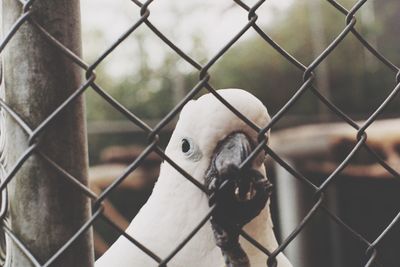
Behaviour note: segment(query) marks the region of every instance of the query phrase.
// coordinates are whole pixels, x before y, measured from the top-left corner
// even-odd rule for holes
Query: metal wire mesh
[[[315,195],[314,205],[292,233],[284,239],[276,250],[270,251],[261,245],[252,237],[241,231],[243,237],[268,256],[267,266],[277,266],[276,258],[299,234],[317,212],[323,213],[361,244],[365,249],[365,266],[372,266],[376,260],[378,246],[400,219],[400,212],[395,216],[392,221],[372,243],[331,212],[324,204],[324,195],[327,189],[349,163],[354,155],[363,147],[395,178],[399,178],[399,173],[385,162],[367,143],[367,130],[398,93],[400,88],[400,69],[369,44],[355,28],[357,13],[367,0],[359,0],[349,11],[335,0],[326,0],[330,5],[346,19],[341,32],[311,64],[305,65],[286,51],[259,27],[257,11],[266,1],[261,0],[251,7],[239,0],[233,1],[248,14],[248,22],[240,29],[235,36],[204,65],[200,64],[177,46],[152,24],[150,17],[150,11],[153,0],[142,2],[131,0],[132,4],[137,5],[141,18],[133,25],[91,64],[85,62],[47,32],[32,16],[32,7],[36,1],[25,1],[19,18],[0,44],[1,53],[23,24],[29,23],[34,26],[41,35],[62,54],[85,71],[87,77],[82,85],[36,128],[30,128],[13,108],[0,98],[0,105],[3,111],[13,118],[29,136],[29,147],[5,176],[0,185],[0,190],[3,194],[2,208],[0,218],[4,220],[6,213],[6,188],[25,161],[33,154],[38,154],[51,166],[60,173],[60,177],[67,180],[83,194],[92,199],[93,211],[91,218],[50,258],[45,262],[39,262],[24,243],[13,233],[6,223],[3,223],[3,229],[8,236],[22,251],[34,266],[49,266],[86,231],[91,227],[96,220],[103,220],[154,260],[158,266],[165,266],[174,257],[211,217],[214,206],[185,239],[164,258],[157,255],[122,230],[110,219],[103,214],[102,201],[132,172],[137,168],[150,153],[154,152],[175,168],[195,186],[207,194],[206,188],[167,156],[159,145],[158,134],[180,111],[184,105],[203,89],[207,90],[262,137],[272,127],[276,124],[301,97],[306,91],[310,92],[336,116],[354,128],[357,142],[349,154],[325,180],[320,186],[316,186],[291,166],[270,148],[263,137],[243,166],[263,149],[272,159],[313,191]],[[134,124],[140,127],[148,136],[149,144],[139,157],[127,167],[124,173],[98,196],[39,150],[37,144],[37,139],[52,123],[63,110],[87,90],[93,90],[114,108]],[[139,27],[147,27],[164,43],[197,71],[199,75],[199,81],[182,100],[153,128],[149,126],[137,116],[129,111],[97,84],[95,72],[96,68],[104,60]],[[303,72],[303,84],[282,108],[276,113],[268,124],[260,128],[239,112],[218,94],[210,82],[209,70],[245,33],[252,29],[284,58],[290,63]],[[314,84],[315,78],[314,71],[348,35],[353,35],[364,47],[390,70],[396,79],[396,86],[381,104],[361,126],[355,122],[322,94]]]

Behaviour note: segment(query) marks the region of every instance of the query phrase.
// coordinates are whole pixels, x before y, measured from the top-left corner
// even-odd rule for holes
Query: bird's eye
[[[188,159],[192,161],[197,161],[201,159],[202,158],[202,154],[198,146],[191,138],[187,137],[181,139],[181,143],[180,144],[183,155]]]
[[[191,144],[190,144],[189,140],[185,139],[183,139],[181,145],[182,152],[185,153],[189,152],[191,148]]]

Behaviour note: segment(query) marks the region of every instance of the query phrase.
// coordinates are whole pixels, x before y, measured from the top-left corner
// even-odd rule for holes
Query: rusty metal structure
[[[353,158],[351,162],[338,175],[335,182],[325,192],[325,204],[331,212],[356,229],[362,236],[371,239],[380,234],[380,232],[398,211],[396,203],[400,200],[398,193],[400,186],[399,180],[384,169],[367,150],[361,149]],[[352,129],[345,123],[322,123],[294,127],[275,132],[271,139],[271,145],[282,158],[316,185],[322,184],[325,177],[329,176],[352,149],[357,141]],[[307,230],[295,239],[285,252],[297,266],[359,266],[363,253],[362,249],[357,249],[357,243],[336,227],[335,223],[322,214],[317,214],[309,225]],[[271,160],[269,166],[274,165],[275,186],[277,191],[276,196],[277,213],[276,218],[281,235],[288,235],[302,218],[314,201],[307,188],[300,183],[283,168]],[[368,145],[396,170],[400,171],[400,152],[398,148],[400,143],[399,119],[378,120],[372,124],[368,131]],[[380,256],[379,263],[383,266],[391,266],[400,260],[396,251],[397,242],[400,238],[399,228],[395,226],[390,235],[380,247]],[[323,257],[314,257],[315,254],[324,255]]]

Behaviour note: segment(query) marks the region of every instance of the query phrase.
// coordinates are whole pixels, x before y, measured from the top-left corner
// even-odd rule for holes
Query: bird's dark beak
[[[258,171],[252,168],[251,163],[246,166],[241,166],[250,155],[253,147],[249,138],[243,133],[238,132],[230,135],[218,144],[213,156],[209,170],[206,179],[206,183],[211,190],[221,185],[226,181],[230,181],[232,185],[227,187],[231,188],[232,194],[238,202],[244,202],[253,200],[257,192],[257,187],[269,188],[271,186],[267,179]]]
[[[270,195],[272,185],[261,173],[253,168],[251,163],[242,166],[251,153],[254,147],[249,139],[245,134],[238,132],[230,135],[220,142],[215,149],[210,165],[205,178],[205,184],[211,193],[209,204],[216,206],[211,218],[211,224],[217,246],[219,246],[225,259],[226,266],[231,267],[249,267],[250,265],[248,257],[239,244],[239,229],[248,223],[260,213],[265,206]]]
[[[233,180],[235,185],[234,194],[237,200],[241,202],[253,199],[255,195],[254,180],[252,176],[260,176],[262,175],[255,171],[250,172],[249,168],[245,168],[245,171],[240,171],[241,165],[251,153],[251,145],[247,136],[242,133],[234,133],[226,138],[218,147],[213,160],[219,179],[223,181],[229,179]]]

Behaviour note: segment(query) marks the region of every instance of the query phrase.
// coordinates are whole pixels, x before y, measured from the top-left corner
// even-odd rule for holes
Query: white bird
[[[179,173],[176,169],[166,162],[161,165],[160,175],[151,196],[127,228],[126,233],[140,242],[161,258],[166,257],[192,230],[207,213],[209,209],[208,196]],[[181,112],[178,122],[166,149],[166,154],[189,174],[203,184],[205,184],[205,177],[216,156],[216,148],[225,142],[228,137],[236,133],[241,133],[248,138],[249,143],[254,144],[257,140],[257,132],[240,119],[211,94],[207,94],[196,100],[192,100],[185,105]],[[224,266],[224,258],[216,242],[210,222],[207,222],[201,229],[167,265],[171,267],[219,267]],[[158,266],[157,262],[144,253],[122,235],[96,262],[96,267],[145,267]],[[241,89],[222,89],[217,92],[239,111],[259,127],[266,126],[270,119],[266,108],[256,97]],[[270,251],[274,251],[278,247],[274,232],[268,203],[254,219],[244,226],[244,230]],[[267,256],[241,237],[239,241],[250,260],[251,266],[256,267],[266,266]],[[265,156],[262,151],[252,163],[252,168],[266,177],[264,162]],[[277,257],[278,267],[288,267],[292,266],[285,256],[281,253]]]

